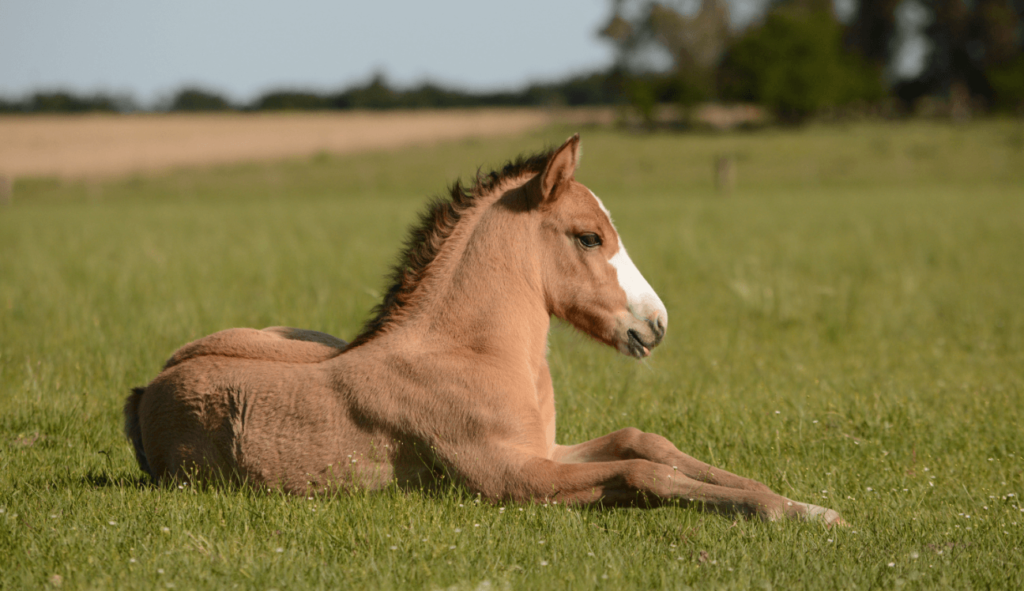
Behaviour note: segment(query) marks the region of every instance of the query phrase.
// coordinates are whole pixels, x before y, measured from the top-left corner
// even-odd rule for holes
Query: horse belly
[[[217,357],[191,359],[160,374],[143,395],[139,411],[144,449],[156,478],[178,480],[224,478],[253,485],[280,488],[296,494],[337,489],[380,488],[393,478],[387,440],[357,427],[324,373],[316,365],[274,363]]]

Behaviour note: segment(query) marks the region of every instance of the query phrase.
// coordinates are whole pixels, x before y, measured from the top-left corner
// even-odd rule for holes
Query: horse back
[[[345,350],[347,343],[328,334],[316,331],[286,327],[270,327],[262,330],[247,328],[235,328],[223,330],[193,341],[179,348],[165,364],[164,369],[168,369],[190,359],[206,356],[217,356],[266,361],[290,363],[317,363],[334,358]]]

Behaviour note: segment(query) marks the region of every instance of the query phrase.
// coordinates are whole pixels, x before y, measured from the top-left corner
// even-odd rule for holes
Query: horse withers
[[[225,330],[190,343],[176,352],[151,384],[134,390],[125,405],[126,429],[141,467],[159,483],[222,477],[299,494],[436,483],[444,473],[489,500],[656,505],[671,501],[774,519],[789,517],[843,523],[837,512],[784,498],[760,483],[711,466],[684,453],[662,437],[630,427],[578,445],[556,444],[554,392],[546,358],[550,317],[554,315],[626,355],[643,359],[661,342],[669,322],[665,306],[631,260],[601,200],[573,177],[579,158],[579,138],[575,135],[555,151],[517,160],[478,179],[468,191],[456,183],[449,198],[435,202],[412,231],[406,251],[393,273],[390,288],[361,333],[350,344],[320,332],[280,327]]]

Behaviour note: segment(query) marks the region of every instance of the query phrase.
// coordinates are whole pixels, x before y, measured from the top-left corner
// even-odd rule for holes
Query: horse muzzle
[[[663,339],[667,329],[667,314],[660,311],[647,318],[641,319],[637,318],[631,314],[624,318],[620,322],[618,349],[621,353],[640,359],[648,357],[652,349],[658,345]]]

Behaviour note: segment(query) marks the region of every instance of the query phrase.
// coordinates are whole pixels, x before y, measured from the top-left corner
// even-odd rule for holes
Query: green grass
[[[379,295],[384,274],[417,210],[454,178],[564,139],[571,130],[390,152],[177,172],[101,183],[21,180],[0,219],[0,588],[40,588],[61,579],[62,588],[484,588],[562,589],[703,588],[1022,588],[1024,578],[1024,232],[1024,125],[1004,119],[957,127],[939,124],[870,124],[722,135],[632,135],[602,129],[584,130],[584,158],[578,176],[608,204],[633,258],[666,303],[671,320],[667,339],[647,364],[634,363],[556,323],[549,355],[557,393],[560,442],[575,442],[630,425],[662,433],[686,452],[766,483],[787,496],[837,508],[852,526],[829,531],[815,524],[739,521],[680,508],[601,510],[479,504],[463,490],[307,499],[233,488],[158,490],[145,484],[121,431],[121,404],[130,387],[149,381],[172,350],[189,340],[226,327],[282,324],[313,328],[351,339]],[[727,153],[738,158],[738,187],[731,197],[717,196],[712,187],[712,157]]]

